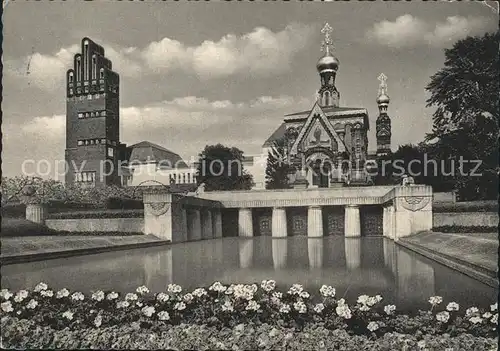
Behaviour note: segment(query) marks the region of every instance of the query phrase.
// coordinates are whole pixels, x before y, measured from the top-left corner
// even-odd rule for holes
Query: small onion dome
[[[319,73],[321,73],[327,71],[337,71],[339,64],[339,60],[335,57],[329,53],[326,53],[318,62],[316,66]]]
[[[390,100],[389,96],[385,94],[382,94],[378,96],[376,101],[377,101],[378,104],[386,104],[390,102]]]

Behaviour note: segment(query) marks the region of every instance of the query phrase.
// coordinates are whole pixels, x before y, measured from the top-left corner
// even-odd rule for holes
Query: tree
[[[500,35],[496,33],[488,33],[481,37],[469,37],[459,41],[450,49],[445,49],[445,67],[431,77],[431,81],[426,88],[431,95],[427,101],[427,106],[437,108],[433,115],[433,131],[426,136],[426,141],[435,141],[435,156],[453,161],[453,174],[460,197],[469,200],[496,198],[498,193],[498,176],[499,172],[498,161],[499,115],[499,53]],[[477,162],[481,162],[479,168],[475,170]],[[461,157],[466,163],[460,162]]]
[[[32,186],[35,191],[34,198],[41,202],[47,202],[53,200],[63,200],[66,196],[66,192],[63,184],[58,181],[50,179],[46,180],[39,177],[17,176],[12,178],[2,177],[1,189],[2,193],[2,205],[5,205],[9,203],[21,201],[22,193],[24,188],[29,185]]]
[[[217,145],[207,145],[203,151],[199,155],[199,160],[197,168],[197,184],[205,183],[205,191],[230,190],[250,190],[254,184],[253,181],[253,176],[246,171],[243,166],[244,159],[243,152],[235,147],[230,148],[218,143]]]
[[[271,148],[268,153],[267,163],[265,172],[266,174],[266,189],[285,189],[290,188],[288,176],[292,167],[288,161],[288,157],[285,138],[280,138],[282,139],[275,140]]]

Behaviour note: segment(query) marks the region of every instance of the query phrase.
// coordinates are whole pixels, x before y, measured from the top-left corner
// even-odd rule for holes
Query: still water
[[[324,284],[335,286],[338,296],[343,296],[353,303],[360,294],[382,294],[386,303],[391,303],[405,309],[428,308],[428,297],[435,295],[443,296],[445,302],[454,301],[464,306],[486,306],[497,300],[497,290],[401,247],[382,237],[351,238],[335,237],[312,239],[305,237],[291,237],[284,239],[273,239],[269,237],[250,238],[226,238],[178,244],[169,246],[123,251],[28,263],[9,265],[2,267],[1,287],[13,289],[32,288],[40,281],[46,282],[53,289],[67,288],[73,291],[112,290],[120,292],[130,292],[140,285],[145,285],[153,292],[163,291],[169,283],[176,283],[188,290],[201,286],[207,286],[216,281],[224,283],[248,283],[259,282],[264,279],[275,279],[281,288],[286,288],[295,283],[300,283],[311,293]]]

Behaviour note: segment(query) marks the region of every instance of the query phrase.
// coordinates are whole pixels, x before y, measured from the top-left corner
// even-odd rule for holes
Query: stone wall
[[[479,226],[494,227],[498,226],[499,221],[498,217],[498,213],[494,212],[440,212],[438,213],[433,213],[433,227],[448,226]]]
[[[49,219],[45,220],[45,224],[50,228],[56,230],[76,232],[129,232],[142,233],[144,230],[144,218],[81,218],[79,219]]]

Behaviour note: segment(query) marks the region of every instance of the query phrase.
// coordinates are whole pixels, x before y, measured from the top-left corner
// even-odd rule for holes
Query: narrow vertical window
[[[73,83],[73,79],[74,77],[73,72],[70,72],[69,75],[69,83]]]
[[[97,64],[96,55],[94,54],[92,58],[92,79],[94,80],[96,79],[97,71]]]
[[[86,40],[84,43],[84,80],[88,80],[89,61],[88,48],[88,43]]]
[[[77,57],[76,62],[76,79],[77,81],[81,81],[81,61],[80,57]]]
[[[100,79],[104,79],[104,68],[101,68],[100,71]]]

